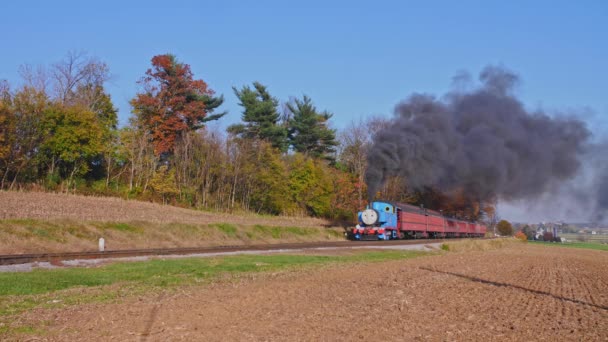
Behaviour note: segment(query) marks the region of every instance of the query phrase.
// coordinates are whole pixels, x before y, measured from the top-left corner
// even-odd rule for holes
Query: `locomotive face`
[[[378,216],[379,216],[377,211],[373,209],[365,209],[361,214],[361,219],[365,225],[372,225],[378,222]]]

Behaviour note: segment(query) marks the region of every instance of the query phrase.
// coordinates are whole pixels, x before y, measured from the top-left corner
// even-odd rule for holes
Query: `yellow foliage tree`
[[[153,191],[161,196],[164,204],[166,204],[169,199],[176,196],[180,192],[176,185],[175,178],[175,169],[171,169],[169,170],[167,166],[163,165],[155,172],[151,179],[149,184]]]

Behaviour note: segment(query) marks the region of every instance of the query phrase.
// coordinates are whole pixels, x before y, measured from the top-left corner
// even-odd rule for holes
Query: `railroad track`
[[[25,254],[0,255],[0,265],[9,265],[22,264],[36,262],[55,262],[68,260],[117,258],[143,256],[181,255],[196,254],[209,254],[248,251],[265,251],[288,250],[306,249],[315,248],[336,248],[370,246],[408,245],[440,242],[445,240],[431,239],[420,239],[418,240],[365,241],[313,242],[315,243],[292,243],[270,244],[243,245],[204,247],[168,248],[142,249],[120,250],[110,250],[102,252],[96,251],[53,253]]]

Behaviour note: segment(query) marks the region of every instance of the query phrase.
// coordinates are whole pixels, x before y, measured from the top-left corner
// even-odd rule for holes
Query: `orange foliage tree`
[[[334,184],[334,193],[332,197],[331,204],[333,216],[332,219],[345,219],[350,220],[356,218],[356,213],[363,208],[359,203],[358,194],[361,189],[365,192],[364,183],[360,182],[356,176],[350,173],[334,168],[329,168],[332,173],[332,180]]]
[[[525,233],[523,231],[519,231],[513,236],[516,238],[522,241],[527,241],[527,237]]]
[[[221,118],[225,113],[210,115],[223,101],[223,97],[213,97],[214,93],[202,79],[195,80],[189,65],[178,62],[175,56],[168,54],[154,56],[151,61],[153,67],[147,70],[146,75],[139,83],[143,85],[144,89],[143,93],[138,93],[131,103],[140,125],[150,133],[154,147],[154,151],[157,156],[167,156],[173,153],[176,142],[185,132],[202,128],[206,122]]]

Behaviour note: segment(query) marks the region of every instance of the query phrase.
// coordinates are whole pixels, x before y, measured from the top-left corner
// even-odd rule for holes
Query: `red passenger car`
[[[368,239],[379,239],[384,240],[410,238],[448,238],[471,237],[484,237],[487,228],[480,224],[446,217],[440,212],[406,204],[381,201],[371,202],[368,208],[359,213],[359,224],[351,230],[351,235],[355,240]]]
[[[486,226],[479,224],[445,217],[439,212],[407,204],[398,203],[394,204],[397,209],[399,237],[424,238],[465,237],[484,237],[486,230]]]

